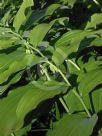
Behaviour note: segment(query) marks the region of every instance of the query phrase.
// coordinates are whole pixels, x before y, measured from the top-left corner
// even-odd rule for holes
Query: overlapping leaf
[[[19,130],[20,126],[21,128],[24,122],[24,119],[25,115],[31,111],[31,110],[35,109],[38,105],[39,104],[43,101],[53,97],[60,94],[60,93],[64,93],[66,91],[67,87],[64,83],[61,83],[53,81],[50,81],[44,84],[45,85],[40,85],[40,83],[34,82],[28,84],[28,85],[21,87],[17,88],[10,93],[9,93],[8,97],[3,99],[4,100],[0,100],[0,131],[0,135],[5,136],[6,136],[15,131]]]
[[[94,127],[97,121],[97,115],[94,115],[90,118],[85,117],[84,115],[77,114],[75,115],[65,115],[56,125],[51,131],[50,129],[47,135],[48,136],[64,136],[62,135],[67,136],[69,135],[74,136],[79,136],[84,135],[82,136],[87,136],[91,135],[91,134],[93,130],[93,126]]]
[[[23,2],[21,6],[20,7],[19,11],[18,11],[16,16],[15,17],[13,24],[14,28],[15,26],[16,31],[18,31],[20,27],[24,22],[26,19],[25,10],[30,7],[33,6],[33,0],[23,0]]]
[[[83,96],[88,94],[97,86],[102,83],[102,79],[101,72],[102,74],[102,69],[96,69],[94,70],[93,70],[83,75],[81,75],[78,77],[78,81],[80,81],[78,88],[80,92]]]
[[[96,26],[102,23],[101,17],[102,19],[102,13],[95,13],[97,14],[93,14],[88,22],[87,21],[86,29],[92,28],[96,28]]]

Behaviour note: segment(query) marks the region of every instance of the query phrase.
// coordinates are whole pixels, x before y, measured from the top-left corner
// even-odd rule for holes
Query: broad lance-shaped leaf
[[[13,37],[11,38],[0,38],[0,51],[2,49],[6,49],[10,47],[14,46],[19,39],[17,37]]]
[[[93,14],[87,24],[85,28],[86,29],[92,28],[96,28],[96,26],[102,23],[102,13],[95,13],[97,14]]]
[[[73,43],[77,43],[79,47],[79,45],[81,40],[82,40],[86,37],[92,36],[95,35],[97,36],[97,34],[102,35],[102,30],[98,30],[94,31],[84,30],[85,31],[81,30],[71,30],[62,35],[60,39],[55,43],[55,46],[56,48],[64,45],[68,45]]]
[[[8,52],[6,49],[5,53],[1,53],[0,56],[0,73],[4,72],[7,68],[8,69],[9,66],[15,61],[17,61],[24,57],[26,54],[24,51],[18,51],[18,50],[11,52],[8,54]]]
[[[84,111],[83,105],[81,104],[79,100],[72,91],[71,89],[65,96],[64,94],[64,99],[66,103],[68,106],[70,113],[76,113],[80,111]],[[91,112],[92,110],[92,106],[91,108],[90,100],[89,96],[84,96],[83,99],[86,106]]]
[[[63,83],[53,81],[49,81],[42,85],[42,83],[34,82],[28,84],[28,85],[17,88],[11,91],[7,97],[3,99],[0,99],[0,135],[3,136],[8,136],[9,134],[18,130],[21,128],[24,122],[24,119],[27,114],[28,113],[34,109],[36,109],[39,104],[43,101],[53,98],[55,96],[65,92],[67,88],[67,86]],[[35,116],[37,116],[36,114]]]
[[[47,136],[90,136],[92,133],[94,127],[97,121],[97,117],[98,118],[96,114],[91,117],[92,118],[85,117],[85,115],[77,114],[73,115],[64,115],[64,117],[58,122],[57,122],[55,127],[47,133]]]
[[[51,98],[60,93],[64,93],[67,89],[68,87],[65,85],[66,84],[62,82],[62,83],[54,81],[49,81],[45,82],[42,86],[42,83],[40,82],[32,82],[32,87],[33,87],[32,89],[34,90],[29,89],[29,90],[22,98],[19,103],[16,111],[17,117],[17,122],[18,120],[17,124],[19,128],[22,124],[22,119],[24,119],[25,115],[29,112],[27,111],[31,111],[31,110],[36,108],[40,102],[49,99],[47,98]]]
[[[89,72],[96,69],[102,68],[102,62],[100,61],[95,61],[95,59],[93,56],[91,59],[91,56],[87,63],[84,63],[83,58],[84,57],[80,57],[77,61],[77,63],[80,67],[81,71],[80,70],[80,75],[78,76],[80,76],[78,80],[80,83],[80,78],[83,79],[80,77],[84,76],[85,71],[88,72]]]
[[[8,23],[8,21],[10,17],[10,13],[12,8],[8,9],[4,16],[1,20],[1,22],[5,25],[9,24]]]
[[[61,5],[59,4],[53,4],[49,6],[45,9],[39,10],[37,10],[33,11],[28,18],[24,25],[24,29],[28,29],[29,28],[36,23],[41,19],[45,17],[48,18],[53,14],[55,10],[59,8]]]
[[[96,39],[92,41],[91,45],[98,46],[102,46],[102,37],[96,37],[98,38],[94,38]]]
[[[0,85],[0,95],[2,95],[6,90],[6,89],[10,87],[10,85],[11,85],[19,81],[24,71],[23,69],[22,71],[20,71],[13,75],[13,77],[5,83]]]
[[[43,23],[38,25],[34,27],[30,34],[29,39],[30,37],[30,43],[34,46],[36,47],[44,38],[47,33],[54,23],[55,21],[50,22],[52,23],[47,24]]]
[[[69,19],[65,17],[62,18],[59,18],[54,20],[47,24],[48,23],[43,23],[38,25],[34,27],[30,34],[29,39],[30,39],[30,43],[35,47],[42,41],[43,41],[43,40],[47,33],[57,20],[60,24],[61,23],[66,19]]]
[[[24,57],[19,59],[15,61],[11,64],[9,65],[8,69],[6,69],[1,73],[0,74],[0,84],[3,84],[1,83],[6,82],[11,75],[19,71],[24,70],[28,67],[30,67],[40,62],[41,62],[42,58],[39,57],[31,54],[25,54],[25,56]]]
[[[32,6],[33,6],[33,0],[23,0],[23,3],[21,5],[19,10],[16,15],[14,20],[13,25],[15,28],[17,32],[26,19],[26,17],[25,13],[26,9]]]
[[[78,76],[78,80],[79,84],[78,89],[83,96],[87,95],[97,86],[101,84],[102,84],[102,69],[100,68],[101,69],[96,69],[89,72],[83,75],[80,74],[79,78]]]
[[[66,57],[72,53],[78,50],[79,44],[80,42],[86,34],[86,33],[81,30],[74,30],[69,32],[68,32],[63,35],[55,44],[55,50],[53,54],[52,59],[56,65],[61,65]],[[72,44],[72,43],[76,41],[76,44]],[[74,36],[74,40],[73,38]]]
[[[32,124],[29,125],[25,127],[23,127],[17,131],[15,131],[15,135],[18,136],[22,136],[26,134],[27,134],[27,131],[28,133],[31,129]],[[35,122],[34,120],[33,122]],[[36,119],[35,118],[35,120],[36,120]]]
[[[17,90],[9,94],[6,98],[2,99],[0,99],[0,135],[3,136],[7,136],[14,131],[15,126],[16,122],[16,111],[17,105],[19,101],[24,94],[27,90],[25,90],[23,89],[19,91],[18,88]]]
[[[98,113],[102,110],[102,88],[94,90],[91,94],[92,102],[92,103],[94,107],[95,112]]]
[[[64,61],[65,58],[69,56],[71,56],[71,54],[76,54],[76,52],[86,47],[87,46],[81,46],[80,44],[82,40],[86,37],[88,37],[92,35],[96,36],[97,34],[101,34],[102,32],[102,30],[96,31],[90,31],[84,30],[86,31],[80,30],[74,30],[70,31],[64,34],[55,44],[55,51],[53,53],[52,59],[56,65],[61,65]],[[89,46],[93,46],[91,45],[86,45]]]
[[[53,53],[52,59],[55,64],[58,65],[62,64],[66,57],[67,57],[69,50],[68,51],[68,46],[64,45],[63,46],[56,48],[56,49]]]

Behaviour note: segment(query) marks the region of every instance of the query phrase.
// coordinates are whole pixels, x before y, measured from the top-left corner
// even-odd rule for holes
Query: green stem
[[[66,112],[70,114],[70,113],[69,109],[67,105],[64,101],[63,98],[60,97],[59,99],[61,103],[66,111]]]
[[[22,40],[24,40],[21,35],[13,31],[10,31],[11,33],[18,37]]]
[[[80,71],[80,68],[76,65],[78,64],[75,64],[72,60],[68,59],[68,60],[76,69]]]
[[[27,45],[30,47],[35,51],[40,54],[44,59],[45,57],[45,63],[49,64],[51,66],[55,69],[55,71],[59,72],[61,76],[62,76],[64,80],[67,84],[68,86],[72,86],[71,85],[65,76],[61,71],[59,68],[58,68],[47,59],[38,49],[36,49],[30,45]],[[83,100],[81,96],[76,92],[78,91],[73,90],[72,91],[75,95],[80,101],[84,108],[88,116],[91,117],[91,115]]]
[[[83,106],[85,110],[89,117],[91,117],[91,115],[88,110],[81,96],[74,90],[72,90],[76,97],[79,99]],[[64,80],[68,85],[68,86],[72,86],[71,85],[65,76],[61,71],[61,70],[56,67],[56,66],[51,63],[52,62],[47,61],[48,64],[52,66],[53,66],[53,69],[54,67],[56,71],[58,71],[63,78]]]
[[[73,89],[72,91],[80,101],[84,108],[88,116],[91,117],[91,115],[84,102],[81,96]]]
[[[39,50],[28,44],[26,45],[28,46],[35,51],[42,57],[46,59],[46,58]]]

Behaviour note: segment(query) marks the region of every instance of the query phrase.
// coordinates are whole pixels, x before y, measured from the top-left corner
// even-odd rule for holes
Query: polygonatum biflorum
[[[2,0],[0,3],[0,136],[66,136],[102,136],[102,4],[101,0],[95,0],[89,1],[85,0],[81,1],[77,0],[55,0],[51,1],[49,0],[21,0],[17,1],[11,0]]]

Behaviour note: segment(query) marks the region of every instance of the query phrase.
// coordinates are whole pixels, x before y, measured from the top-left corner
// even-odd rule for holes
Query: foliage
[[[0,3],[0,136],[25,136],[29,135],[42,136],[82,136],[102,136],[102,78],[102,19],[102,4],[101,0],[95,0],[91,1],[83,0],[55,0],[51,1],[45,0],[21,0],[17,1],[13,0],[2,0]]]

